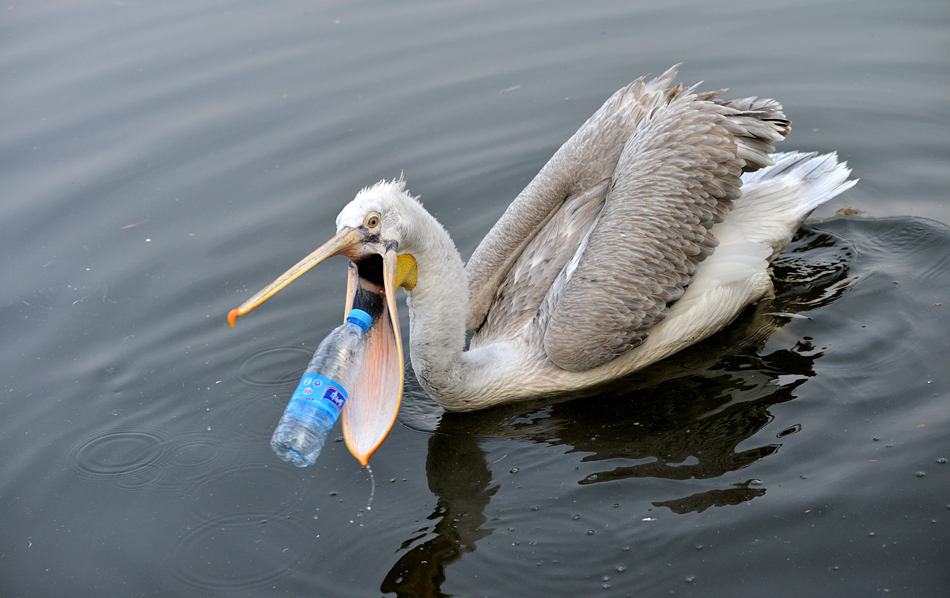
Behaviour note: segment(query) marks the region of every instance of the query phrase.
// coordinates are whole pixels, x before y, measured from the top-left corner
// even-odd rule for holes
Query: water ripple
[[[249,515],[227,515],[203,523],[186,531],[178,540],[173,550],[173,568],[177,576],[186,583],[200,588],[232,591],[263,586],[291,574],[314,556],[317,544],[314,540],[315,534],[306,533],[306,523],[302,519],[290,516],[272,519]]]
[[[238,375],[241,381],[251,385],[267,387],[277,386],[295,381],[312,355],[312,351],[299,347],[285,347],[269,348],[250,355],[240,365]]]
[[[219,410],[217,417],[228,425],[219,425],[214,433],[220,435],[219,442],[225,444],[234,439],[244,442],[262,442],[266,444],[279,420],[282,412],[293,391],[293,387],[287,384],[285,387],[276,389],[266,395],[262,393],[243,393],[229,401]]]
[[[169,452],[169,464],[177,468],[188,469],[202,468],[216,461],[223,455],[225,444],[219,441],[205,433],[193,433],[188,435],[178,437],[174,445]]]
[[[134,476],[133,486],[149,485],[161,479],[160,469],[168,454],[167,438],[160,431],[146,428],[117,429],[99,432],[82,440],[69,452],[69,466],[80,477],[95,479],[107,479]]]
[[[199,485],[194,492],[192,505],[197,515],[205,519],[217,517],[223,513],[240,514],[252,520],[265,520],[287,515],[298,509],[302,499],[296,494],[289,496],[283,493],[275,492],[274,488],[285,488],[299,480],[301,473],[275,459],[273,463],[251,463],[222,469]]]

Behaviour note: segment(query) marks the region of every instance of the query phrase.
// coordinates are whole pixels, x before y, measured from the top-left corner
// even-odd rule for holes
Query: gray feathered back
[[[717,242],[708,230],[726,214],[740,194],[740,174],[770,165],[771,144],[787,135],[790,126],[776,101],[755,99],[718,100],[718,92],[699,93],[672,83],[676,67],[647,84],[641,78],[616,93],[565,143],[513,203],[476,250],[468,264],[471,300],[468,328],[477,331],[473,346],[515,336],[529,326],[543,337],[543,350],[557,366],[577,372],[601,365],[643,342],[649,328],[661,321],[689,283],[699,263],[715,249]]]

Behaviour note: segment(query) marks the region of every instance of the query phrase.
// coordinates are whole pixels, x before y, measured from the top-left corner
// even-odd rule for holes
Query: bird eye
[[[365,221],[365,226],[368,228],[375,228],[379,226],[380,222],[380,218],[378,214],[373,213],[368,215]]]

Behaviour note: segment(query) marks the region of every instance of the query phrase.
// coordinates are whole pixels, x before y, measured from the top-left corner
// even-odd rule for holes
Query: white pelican
[[[557,152],[507,210],[465,264],[445,229],[408,192],[402,178],[363,189],[337,216],[337,235],[229,315],[229,322],[255,308],[300,275],[330,256],[345,255],[351,259],[346,308],[360,307],[375,316],[365,366],[342,412],[344,433],[350,451],[365,465],[395,421],[402,393],[403,357],[394,294],[399,285],[408,290],[411,364],[421,385],[444,409],[458,411],[480,409],[501,403],[579,390],[636,371],[719,331],[748,305],[772,293],[769,265],[816,206],[851,187],[850,170],[833,155],[773,154],[773,143],[788,134],[790,125],[777,101],[766,99],[719,100],[720,91],[703,92],[673,84],[677,66],[652,81],[637,80],[615,93]],[[466,329],[474,334],[466,350]]]

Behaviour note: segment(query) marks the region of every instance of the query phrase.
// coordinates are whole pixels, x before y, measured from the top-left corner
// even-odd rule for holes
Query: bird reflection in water
[[[605,484],[631,478],[654,478],[670,480],[707,480],[721,478],[777,452],[782,442],[772,442],[738,450],[772,420],[771,407],[796,398],[795,390],[814,373],[814,362],[824,354],[807,340],[783,334],[782,327],[803,312],[833,303],[850,284],[849,267],[854,253],[847,241],[831,233],[806,226],[774,265],[776,296],[746,311],[723,332],[641,372],[601,387],[596,395],[554,403],[518,404],[472,413],[442,413],[430,437],[426,469],[429,488],[439,499],[428,519],[436,523],[421,528],[400,547],[405,551],[382,581],[380,591],[401,596],[444,596],[445,568],[476,549],[478,542],[495,532],[485,512],[500,486],[496,475],[502,470],[490,462],[482,444],[486,438],[506,437],[535,444],[568,447],[567,453],[583,453],[582,462],[630,462],[576,479],[578,485]],[[768,492],[757,480],[748,479],[725,487],[698,492],[651,504],[681,514],[747,502]],[[409,401],[426,396],[411,378],[406,384]],[[765,353],[768,340],[772,346],[792,345]],[[776,441],[799,429],[793,428],[777,435]],[[414,428],[411,414],[402,423]]]

